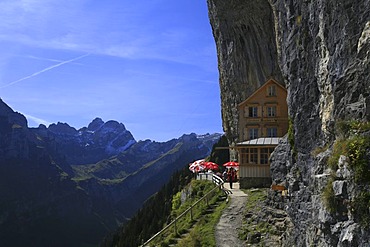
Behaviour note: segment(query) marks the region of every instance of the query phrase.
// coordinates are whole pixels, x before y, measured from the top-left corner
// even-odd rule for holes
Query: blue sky
[[[216,49],[208,17],[206,0],[105,0],[1,0],[0,5],[0,96],[12,109],[25,115],[31,128],[42,123],[46,125],[59,122],[66,123],[78,129],[87,125],[96,117],[101,117],[104,121],[115,120],[123,123],[132,133],[137,140],[151,139],[157,141],[165,141],[192,132],[200,134],[222,132]]]

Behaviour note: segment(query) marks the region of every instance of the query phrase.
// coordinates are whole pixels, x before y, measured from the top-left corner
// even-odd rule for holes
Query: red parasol
[[[207,161],[209,162],[204,162],[203,165],[205,168],[205,169],[212,170],[218,170],[219,168],[218,164],[217,164],[213,162]]]
[[[203,171],[205,168],[203,164],[204,164],[204,159],[200,160],[198,160],[194,162],[189,164],[189,170],[193,172],[193,173]]]
[[[239,163],[234,161],[230,161],[222,165],[225,167],[230,168],[230,167],[235,168],[239,168]]]

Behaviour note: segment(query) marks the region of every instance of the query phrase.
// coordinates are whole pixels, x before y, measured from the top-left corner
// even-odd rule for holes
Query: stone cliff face
[[[246,98],[256,87],[256,83],[266,80],[255,75],[270,75],[259,73],[265,66],[257,61],[269,59],[266,54],[273,54],[280,69],[284,84],[287,86],[289,114],[292,121],[294,148],[287,139],[277,148],[272,158],[272,178],[274,183],[283,183],[290,189],[292,200],[284,206],[296,226],[287,239],[286,246],[368,246],[370,242],[367,229],[360,225],[348,205],[341,211],[346,216],[329,213],[323,204],[322,193],[329,180],[327,161],[333,152],[332,145],[338,137],[334,127],[339,120],[370,120],[370,0],[352,1],[343,0],[335,1],[296,1],[292,0],[238,1],[225,1],[208,0],[210,18],[218,50],[224,130],[228,133],[229,141],[234,141],[237,125],[237,114],[234,106]],[[360,188],[349,179],[353,175],[337,171],[338,181],[332,185],[347,184],[346,199],[350,201]],[[326,150],[316,155],[311,154],[316,148],[327,146]],[[240,37],[248,37],[243,45],[236,46],[240,41]],[[365,185],[360,189],[368,192],[369,186]],[[342,160],[339,164],[343,168],[347,162]],[[249,59],[252,54],[260,59]],[[253,26],[245,29],[234,27]],[[341,194],[337,189],[335,193]]]
[[[273,77],[282,83],[281,75],[277,61],[277,52],[275,42],[273,15],[270,5],[267,1],[243,0],[234,0],[230,1],[216,0],[208,0],[209,14],[217,47],[219,68],[223,125],[224,130],[227,135],[230,144],[236,143],[238,135],[238,115],[236,111],[237,105],[243,101],[270,77]]]

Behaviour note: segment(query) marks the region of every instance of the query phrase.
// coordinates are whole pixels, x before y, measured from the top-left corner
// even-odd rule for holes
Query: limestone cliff
[[[224,1],[222,0],[208,0],[209,14],[217,47],[219,68],[223,125],[224,130],[228,138],[230,144],[236,143],[238,135],[238,115],[236,111],[237,105],[244,100],[270,77],[274,78],[281,81],[281,74],[278,67],[273,18],[273,13],[267,1],[243,0]]]
[[[369,246],[370,240],[368,235],[369,229],[360,225],[358,216],[352,214],[351,203],[341,206],[340,214],[330,213],[324,205],[322,193],[330,178],[327,161],[333,152],[333,143],[338,137],[334,126],[341,120],[370,120],[370,0],[351,1],[347,0],[330,1],[320,0],[316,1],[272,0],[245,1],[237,0],[223,1],[219,0],[208,0],[209,14],[218,51],[224,131],[228,134],[229,142],[236,142],[237,116],[235,105],[248,97],[252,91],[270,75],[281,77],[288,90],[287,99],[292,126],[293,137],[290,142],[286,140],[279,146],[272,158],[273,183],[284,183],[289,189],[293,198],[284,207],[292,219],[295,227],[287,238],[286,246]],[[333,181],[333,187],[337,186],[335,193],[351,201],[360,190],[369,192],[369,184],[358,186],[353,181],[351,173],[337,171],[337,181]],[[338,166],[342,169],[347,166],[343,156]],[[325,147],[320,154],[312,154],[319,147]],[[340,184],[343,191],[339,191]]]

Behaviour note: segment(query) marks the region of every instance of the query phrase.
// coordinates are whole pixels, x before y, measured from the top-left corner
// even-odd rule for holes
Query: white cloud
[[[4,84],[6,85],[0,86],[0,88],[4,88],[8,87],[25,80],[32,78],[50,70],[54,69],[58,67],[81,59],[91,54],[88,53],[81,56],[79,56],[69,60],[63,61],[57,64],[50,66],[39,71],[35,72],[30,75],[26,76],[11,82]]]
[[[164,20],[157,20],[159,16],[166,14],[159,12],[161,8],[159,4],[167,4],[164,0],[136,2],[111,0],[109,3],[85,0],[81,1],[69,0],[62,1],[58,0],[6,0],[0,4],[0,41],[5,40],[33,47],[39,47],[58,50],[62,49],[71,51],[113,56],[131,59],[152,59],[165,60],[180,63],[192,64],[204,67],[213,58],[208,56],[202,49],[193,49],[190,40],[195,39],[199,40],[198,48],[202,46],[201,41],[203,34],[196,33],[192,30],[182,27],[174,27],[169,23],[162,26]],[[189,46],[188,50],[183,50],[183,46]]]
[[[37,126],[41,124],[44,124],[46,126],[50,125],[51,123],[46,120],[35,117],[27,114],[23,114],[29,121],[29,125],[32,126]]]

